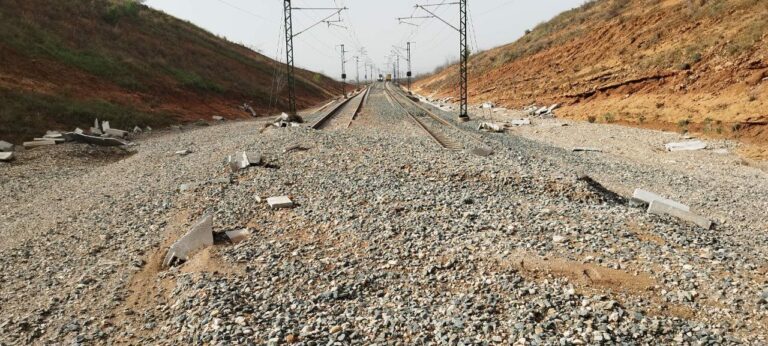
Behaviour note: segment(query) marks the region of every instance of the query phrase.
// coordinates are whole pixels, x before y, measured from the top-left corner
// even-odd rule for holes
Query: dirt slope
[[[558,116],[666,129],[699,131],[711,136],[733,136],[763,146],[768,142],[768,22],[768,0],[597,0],[561,14],[536,28],[514,43],[473,55],[470,61],[470,102],[490,101],[510,107],[520,107],[535,103],[541,104],[562,103]],[[417,89],[420,93],[453,96],[458,88],[457,69],[453,67],[417,82]]]
[[[233,118],[250,116],[236,107],[247,102],[260,114],[286,109],[285,91],[273,97],[273,76],[284,69],[283,65],[239,45],[228,42],[193,25],[131,1],[85,0],[71,1],[21,0],[0,0],[0,139],[18,141],[40,135],[46,130],[56,128],[68,129],[89,126],[95,117],[111,120],[113,126],[129,129],[136,125],[163,125],[199,119],[210,119],[213,114]],[[301,70],[297,86],[300,106],[308,106],[334,96],[337,84],[323,75]]]

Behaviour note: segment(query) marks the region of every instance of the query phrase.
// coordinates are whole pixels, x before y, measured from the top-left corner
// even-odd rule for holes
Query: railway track
[[[370,89],[369,87],[363,91],[354,96],[340,102],[337,105],[333,106],[314,123],[311,128],[320,130],[323,129],[327,129],[348,128],[357,116],[363,110],[364,101]]]
[[[441,147],[451,150],[460,150],[465,149],[465,144],[455,138],[460,137],[458,132],[464,132],[462,130],[429,111],[402,95],[397,95],[400,93],[392,91],[389,87],[389,84],[385,84],[384,90],[390,99],[404,110],[409,118]],[[421,112],[418,114],[409,109],[408,105],[418,108]]]

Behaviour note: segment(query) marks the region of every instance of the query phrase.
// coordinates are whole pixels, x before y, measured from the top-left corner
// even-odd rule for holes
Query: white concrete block
[[[66,139],[64,138],[50,138],[42,137],[40,138],[35,138],[32,140],[37,141],[53,141],[56,143],[62,143],[66,141]]]
[[[254,152],[246,152],[244,153],[246,161],[252,166],[257,165],[261,165],[262,163],[262,158],[261,154]]]
[[[513,126],[518,126],[531,125],[531,121],[530,118],[525,118],[523,119],[516,119],[511,121],[510,124]]]
[[[267,202],[270,207],[270,208],[274,209],[285,208],[289,208],[294,206],[293,202],[291,201],[289,197],[285,196],[281,196],[277,197],[271,197],[267,198]]]
[[[163,265],[166,266],[170,265],[175,259],[186,261],[192,253],[208,246],[213,246],[213,234],[212,223],[213,219],[212,215],[208,214],[197,221],[188,232],[171,246],[164,260]]]
[[[648,213],[659,215],[668,215],[693,223],[705,229],[710,229],[713,223],[708,219],[690,212],[691,211],[684,210],[660,200],[656,200],[651,202],[648,209]]]
[[[0,152],[0,161],[11,161],[14,157],[14,153],[12,152]]]
[[[0,140],[0,152],[8,152],[13,150],[14,146],[14,145],[8,142]]]
[[[109,122],[110,121],[103,121],[102,124],[101,129],[106,132],[107,130],[111,129]]]
[[[251,233],[249,229],[240,229],[242,230],[226,231],[225,233],[228,237],[233,243],[237,243],[242,241],[250,237]]]
[[[57,141],[51,140],[37,140],[29,142],[24,142],[23,145],[24,148],[33,148],[42,146],[55,145]]]
[[[74,131],[74,133],[78,134],[82,134],[85,132],[82,129],[78,128],[77,127]]]
[[[223,117],[219,116],[212,116],[212,119],[216,121],[223,121],[224,119]]]
[[[185,156],[191,153],[191,151],[187,149],[183,149],[185,150],[176,151],[175,153],[176,155]]]
[[[669,143],[664,146],[669,151],[693,151],[705,149],[707,148],[707,144],[701,141],[696,140],[696,141],[679,142],[675,143]]]
[[[94,135],[101,135],[104,133],[97,127],[91,127],[90,129],[90,133]]]
[[[575,147],[571,150],[574,152],[602,152],[602,150],[597,148],[585,147]]]
[[[663,197],[659,195],[649,191],[637,188],[634,192],[631,199],[635,202],[643,204],[650,204],[655,201],[660,201],[666,204],[685,211],[690,211],[689,206],[683,204]]]
[[[123,138],[127,136],[128,135],[128,131],[118,130],[119,129],[104,128],[104,133],[110,136],[111,136],[119,138]]]

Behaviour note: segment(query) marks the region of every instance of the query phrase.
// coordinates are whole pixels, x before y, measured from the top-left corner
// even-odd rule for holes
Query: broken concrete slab
[[[270,208],[275,209],[286,208],[290,208],[294,206],[294,205],[290,198],[286,196],[280,196],[278,197],[271,197],[267,198],[267,202],[270,207]]]
[[[123,138],[127,137],[128,133],[127,131],[109,128],[105,128],[104,131],[105,134],[110,136],[119,138]]]
[[[55,131],[46,131],[46,133],[43,137],[43,138],[48,139],[54,139],[63,138],[63,137],[62,133]]]
[[[246,228],[246,229],[235,230],[231,231],[226,231],[225,233],[230,240],[234,243],[236,243],[240,242],[249,238],[251,234],[250,230]]]
[[[29,142],[24,142],[23,145],[24,148],[27,149],[43,146],[55,145],[57,141],[51,140],[37,140]]]
[[[13,160],[14,156],[14,153],[12,152],[0,152],[0,161],[9,161]]]
[[[135,126],[133,130],[133,133],[136,134],[142,133],[143,131],[139,126]]]
[[[213,217],[210,213],[198,220],[186,234],[178,240],[170,247],[166,256],[163,262],[163,266],[169,266],[178,261],[186,261],[192,253],[206,247],[213,245],[213,230],[212,225]]]
[[[8,152],[13,150],[14,146],[13,144],[5,141],[0,140],[0,152]]]
[[[102,146],[119,146],[128,145],[129,143],[116,138],[111,138],[94,136],[82,134],[72,133],[76,141],[91,144]]]
[[[585,147],[576,147],[572,148],[573,153],[574,152],[602,152],[602,150],[597,148]]]
[[[176,155],[185,156],[191,153],[193,151],[186,149],[182,150],[180,150],[175,152]]]
[[[97,118],[94,120],[94,124],[92,128],[100,129],[100,123],[98,119]]]
[[[702,150],[707,148],[707,144],[701,141],[697,140],[695,141],[679,142],[666,144],[665,147],[667,151],[691,151]]]
[[[710,229],[712,226],[712,221],[704,217],[691,213],[690,211],[684,210],[660,200],[656,200],[651,202],[648,208],[647,212],[652,214],[661,215],[667,215],[671,216],[696,224],[696,225],[705,229]]]
[[[83,130],[78,127],[79,128],[76,128],[73,132],[77,134],[83,134],[84,132],[84,130]]]
[[[244,152],[239,152],[234,155],[227,156],[227,163],[232,171],[232,172],[236,172],[240,170],[244,169],[250,166],[251,164],[246,153]]]
[[[91,127],[90,129],[90,133],[96,135],[101,135],[104,133],[97,127]]]
[[[685,211],[690,211],[689,206],[683,204],[673,200],[665,198],[664,197],[652,192],[637,188],[633,193],[631,201],[638,204],[649,205],[655,201],[660,201],[666,204]]]
[[[262,164],[263,159],[261,154],[254,152],[245,152],[244,155],[245,161],[246,159],[250,166],[257,166]]]
[[[107,130],[111,129],[109,121],[103,121],[102,120],[101,129],[106,132]]]
[[[481,122],[478,127],[478,130],[480,130],[492,132],[503,132],[505,128],[503,124],[492,123],[488,122]]]
[[[223,117],[219,116],[212,116],[212,119],[216,121],[223,121],[224,119]]]
[[[511,120],[510,124],[513,126],[520,126],[531,125],[531,121],[530,118],[525,118],[523,119],[517,119]]]
[[[66,139],[62,137],[63,138],[50,138],[43,137],[39,138],[35,138],[32,140],[37,141],[53,141],[57,143],[61,143],[66,142]]]

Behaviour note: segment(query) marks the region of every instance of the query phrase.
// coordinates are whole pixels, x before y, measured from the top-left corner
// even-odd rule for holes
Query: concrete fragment
[[[66,139],[62,137],[63,138],[51,138],[42,137],[38,138],[35,138],[32,140],[37,141],[53,141],[56,143],[61,143],[66,142]]]
[[[490,109],[494,108],[495,105],[493,103],[489,102],[486,102],[482,104],[481,108],[484,109]]]
[[[0,140],[0,152],[8,152],[13,150],[14,146],[14,145],[8,142]]]
[[[220,121],[224,120],[224,118],[220,116],[212,116],[212,119],[216,121]]]
[[[213,219],[212,215],[208,214],[198,220],[187,233],[173,244],[169,249],[163,263],[164,266],[169,266],[177,260],[186,261],[193,252],[209,246],[213,246],[213,234],[212,223]]]
[[[14,157],[14,153],[12,152],[0,152],[0,161],[11,161]]]
[[[712,223],[709,219],[692,213],[690,211],[684,210],[660,200],[656,200],[651,202],[648,209],[648,213],[659,215],[668,215],[693,223],[705,229],[711,229]]]
[[[114,137],[121,138],[125,138],[128,134],[128,132],[126,131],[115,129],[109,128],[105,128],[104,131],[105,134]]]
[[[549,107],[548,106],[547,112],[550,113],[554,111],[556,109],[560,107],[560,104],[554,104]]]
[[[148,132],[151,132],[152,130],[153,129],[149,126],[148,126],[144,129]]]
[[[501,124],[491,123],[487,122],[483,122],[479,124],[478,129],[478,130],[482,130],[492,132],[503,132],[505,127]]]
[[[634,192],[632,196],[632,201],[636,203],[643,204],[650,204],[655,201],[660,201],[666,204],[685,211],[690,211],[689,206],[683,204],[663,197],[655,193],[645,190],[637,188]]]
[[[561,243],[565,242],[567,238],[565,236],[557,235],[553,235],[552,239],[554,243]]]
[[[271,197],[267,198],[267,202],[270,207],[270,208],[274,209],[287,208],[293,207],[293,203],[288,196],[280,196],[278,197]]]
[[[100,129],[100,123],[98,119],[97,118],[94,120],[94,124],[92,128],[99,129]]]
[[[51,140],[34,140],[36,141],[26,142],[23,143],[23,147],[28,149],[42,146],[55,145],[57,141]]]
[[[246,229],[235,230],[231,231],[226,231],[225,233],[230,240],[234,243],[237,243],[247,239],[251,234],[250,230],[246,228]]]
[[[531,121],[530,118],[525,118],[523,119],[516,119],[511,121],[510,124],[513,126],[518,126],[531,125]]]
[[[191,153],[191,151],[187,149],[183,149],[185,150],[176,151],[175,153],[176,155],[185,156]]]
[[[698,140],[694,141],[681,142],[673,143],[669,143],[664,146],[669,151],[693,151],[705,149],[707,148],[707,144],[701,141]]]
[[[230,155],[227,159],[227,163],[232,171],[235,172],[246,168],[250,166],[251,164],[248,157],[247,153],[243,152],[238,152],[234,155]]]
[[[96,135],[101,135],[104,133],[97,127],[91,127],[90,129],[90,133]]]
[[[261,154],[254,152],[245,152],[244,155],[245,158],[251,166],[256,166],[261,165],[263,160]]]
[[[43,137],[43,138],[48,139],[55,139],[62,138],[63,136],[60,132],[54,131],[46,131],[46,133]]]
[[[120,146],[129,144],[129,143],[116,138],[110,138],[94,136],[89,135],[72,133],[76,141],[91,144],[102,146]]]
[[[143,132],[141,128],[139,126],[135,126],[133,130],[133,133],[136,134]]]
[[[602,152],[602,150],[597,148],[585,147],[575,147],[571,150],[574,152]]]
[[[111,129],[109,122],[110,121],[103,121],[102,124],[101,129],[105,132],[110,129]]]
[[[83,130],[78,127],[79,128],[76,128],[73,132],[77,134],[83,134],[84,132]]]

